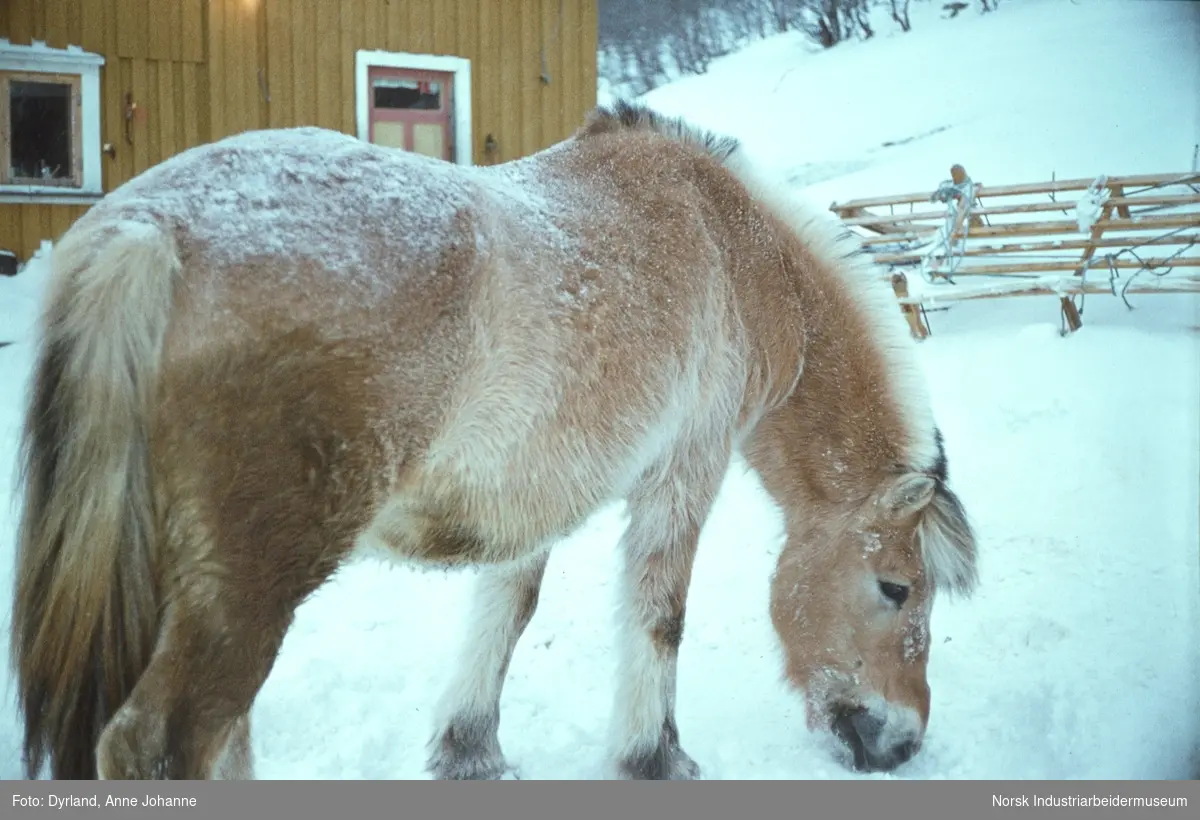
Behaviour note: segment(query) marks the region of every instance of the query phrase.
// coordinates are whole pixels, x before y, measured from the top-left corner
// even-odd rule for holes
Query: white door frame
[[[369,69],[373,67],[382,67],[447,72],[453,75],[452,111],[451,116],[454,129],[455,153],[454,161],[458,164],[473,165],[473,144],[471,116],[472,102],[470,60],[462,57],[373,50],[360,50],[356,52],[355,75],[355,105],[357,137],[361,140],[369,141],[370,125]]]

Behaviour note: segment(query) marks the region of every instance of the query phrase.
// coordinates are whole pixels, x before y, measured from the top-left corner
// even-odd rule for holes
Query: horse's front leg
[[[507,672],[516,644],[534,615],[549,553],[543,552],[517,563],[483,569],[476,589],[468,636],[456,668],[442,699],[435,733],[430,742],[429,770],[436,779],[498,779],[508,771],[498,738],[500,700]]]
[[[699,536],[728,465],[728,456],[718,447],[697,447],[677,459],[678,468],[656,471],[629,500],[630,522],[622,541],[620,669],[613,723],[615,754],[620,776],[632,779],[693,779],[699,775],[699,767],[681,747],[675,712],[677,660],[683,634],[687,596]]]

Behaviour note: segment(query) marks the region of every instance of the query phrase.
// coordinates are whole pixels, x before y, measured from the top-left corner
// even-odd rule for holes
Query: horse
[[[593,109],[567,139],[523,158],[488,167],[456,165],[311,127],[246,132],[181,152],[116,188],[65,231],[55,247],[21,441],[22,490],[12,642],[27,777],[123,779],[254,778],[249,714],[299,606],[350,559],[380,553],[413,566],[480,571],[469,612],[428,613],[468,619],[461,659],[441,697],[427,748],[427,774],[438,779],[496,779],[513,773],[498,742],[501,693],[515,646],[535,611],[550,550],[604,504],[624,502],[628,523],[620,539],[618,678],[611,722],[611,775],[623,779],[694,779],[702,770],[682,745],[675,715],[676,672],[697,540],[733,457],[742,455],[784,513],[785,532],[770,594],[769,613],[782,645],[780,680],[802,690],[808,725],[836,739],[848,765],[863,771],[890,771],[919,751],[929,716],[928,623],[936,592],[969,594],[977,582],[975,533],[947,478],[947,457],[901,316],[847,233],[755,170],[738,141],[631,102]]]

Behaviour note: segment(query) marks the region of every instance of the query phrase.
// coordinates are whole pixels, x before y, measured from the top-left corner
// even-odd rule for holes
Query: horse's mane
[[[741,148],[739,139],[695,126],[681,117],[665,115],[644,105],[624,100],[619,100],[609,105],[596,107],[587,116],[577,135],[581,138],[620,131],[646,131],[656,133],[686,144],[700,148],[724,164]]]
[[[583,124],[574,135],[578,139],[625,131],[654,133],[683,144],[698,148],[732,171],[753,195],[774,211],[807,242],[819,244],[829,259],[867,256],[856,236],[838,220],[830,218],[830,214],[820,214],[797,199],[779,185],[764,178],[745,153],[739,138],[697,126],[681,116],[671,116],[655,110],[644,104],[618,98],[610,104],[597,106],[588,113]],[[844,274],[854,276],[866,275],[859,266],[843,266],[833,269]]]

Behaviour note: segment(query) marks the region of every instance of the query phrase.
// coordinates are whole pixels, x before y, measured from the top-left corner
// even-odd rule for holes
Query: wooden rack
[[[932,191],[851,200],[829,206],[847,226],[859,234],[869,254],[885,270],[915,336],[928,336],[922,308],[938,302],[1044,294],[1058,296],[1068,332],[1082,327],[1075,297],[1090,293],[1134,294],[1200,292],[1200,172],[1130,175],[991,186],[974,183],[960,164],[951,167],[951,178]],[[920,276],[920,293],[909,294],[909,276]]]

